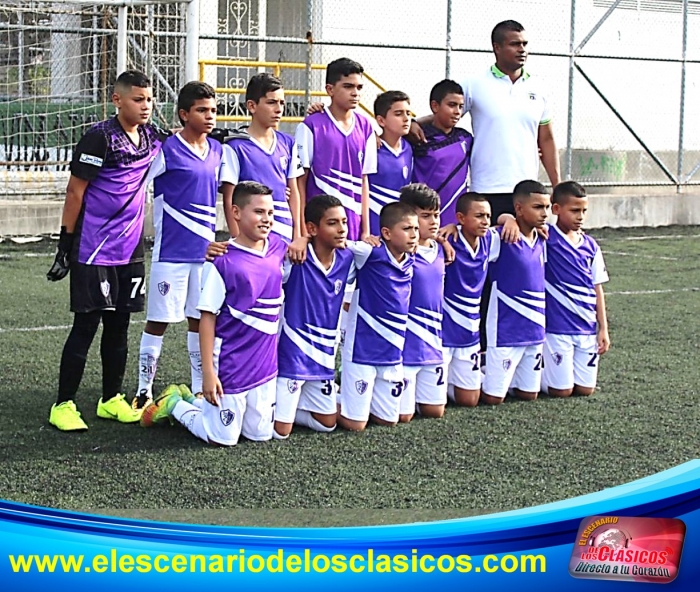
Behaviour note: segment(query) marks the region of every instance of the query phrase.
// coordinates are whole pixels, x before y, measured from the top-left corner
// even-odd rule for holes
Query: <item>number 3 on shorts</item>
[[[143,295],[146,293],[145,278],[143,277],[134,277],[130,279],[132,283],[132,288],[130,298],[132,299],[136,298],[137,294]]]

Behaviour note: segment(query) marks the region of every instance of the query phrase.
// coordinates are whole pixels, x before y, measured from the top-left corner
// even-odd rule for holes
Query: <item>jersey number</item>
[[[396,397],[400,397],[404,389],[405,385],[405,381],[403,382],[398,382],[394,383],[394,387],[391,391],[391,396]]]
[[[588,354],[592,357],[591,358],[587,364],[588,367],[596,367],[596,362],[598,357],[598,353],[591,353],[593,354]]]
[[[131,279],[132,285],[131,295],[130,298],[132,299],[136,298],[137,294],[145,295],[146,291],[145,282],[145,277],[135,277]]]
[[[480,370],[480,354],[478,353],[474,353],[472,354],[471,354],[470,358],[473,363],[472,371],[476,372]]]
[[[322,395],[329,396],[332,394],[333,390],[332,388],[332,384],[330,380],[325,380],[321,389],[320,392]]]
[[[442,366],[438,366],[437,368],[436,366],[437,381],[436,385],[439,386],[444,385],[444,367]]]
[[[541,353],[539,353],[535,355],[536,363],[534,369],[536,371],[541,371],[544,367],[544,359]]]

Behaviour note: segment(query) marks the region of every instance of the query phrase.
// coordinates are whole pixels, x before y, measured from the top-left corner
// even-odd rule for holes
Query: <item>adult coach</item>
[[[512,199],[513,189],[521,180],[538,178],[540,158],[553,187],[560,182],[560,168],[559,157],[552,129],[549,100],[538,79],[525,71],[528,40],[522,25],[512,19],[498,23],[493,29],[491,38],[495,59],[494,65],[463,82],[465,104],[464,113],[471,113],[474,138],[471,160],[471,190],[486,196],[491,205],[493,224],[503,212],[514,214]],[[411,135],[422,139],[421,127],[415,121],[411,127]],[[432,115],[421,119],[421,122],[432,122]]]

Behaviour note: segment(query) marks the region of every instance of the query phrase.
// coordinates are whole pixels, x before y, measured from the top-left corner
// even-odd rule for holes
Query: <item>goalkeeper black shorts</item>
[[[144,310],[146,289],[145,266],[143,262],[131,263],[119,266],[84,265],[73,261],[70,265],[70,311],[76,313],[86,313],[96,311],[139,312]]]

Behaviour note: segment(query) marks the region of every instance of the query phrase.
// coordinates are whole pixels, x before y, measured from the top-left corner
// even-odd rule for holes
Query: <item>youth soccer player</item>
[[[148,123],[152,110],[152,88],[148,78],[138,71],[126,71],[116,79],[112,100],[119,112],[115,117],[91,126],[74,149],[62,218],[62,226],[57,255],[47,277],[51,282],[63,279],[70,272],[70,307],[74,315],[73,325],[62,352],[57,399],[50,412],[49,422],[62,431],[86,430],[87,426],[75,404],[75,397],[83,375],[88,351],[101,321],[103,325],[100,351],[102,364],[102,396],[97,405],[97,417],[128,423],[139,422],[141,410],[133,410],[121,392],[127,357],[130,313],[143,311],[145,288],[143,230],[146,174],[165,137],[164,133]]]
[[[418,241],[418,222],[414,207],[396,202],[384,206],[380,214],[381,244],[377,248],[363,242],[347,244],[353,253],[357,272],[356,288],[351,301],[346,334],[343,346],[343,365],[338,422],[345,429],[359,431],[364,429],[369,419],[378,424],[392,426],[399,421],[400,400],[404,387],[402,357],[406,333],[415,249]]]
[[[246,90],[246,106],[251,116],[251,124],[245,131],[230,137],[225,141],[221,176],[224,210],[230,234],[234,238],[238,233],[231,198],[235,185],[241,181],[255,181],[272,188],[275,210],[275,222],[271,232],[278,234],[289,244],[293,259],[303,258],[306,248],[306,239],[302,238],[303,233],[299,195],[296,178],[303,174],[295,141],[292,137],[277,130],[285,105],[284,89],[280,79],[267,73],[261,73],[251,77]]]
[[[221,166],[222,148],[219,142],[207,137],[215,125],[217,107],[214,88],[203,82],[190,82],[181,89],[178,98],[178,116],[184,129],[165,141],[149,172],[148,179],[154,179],[154,217],[155,235],[148,295],[147,322],[141,339],[139,359],[139,381],[138,390],[132,404],[133,408],[143,408],[152,398],[152,388],[162,347],[163,336],[169,324],[188,320],[187,345],[191,367],[191,388],[194,393],[201,392],[202,380],[198,329],[200,314],[196,307],[199,297],[202,268],[208,243],[215,238],[216,208],[219,171]]]
[[[227,253],[204,265],[202,280],[202,290],[198,306],[201,313],[200,334],[204,399],[192,400],[189,394],[173,386],[169,387],[144,411],[141,423],[145,428],[173,417],[197,437],[211,444],[229,446],[236,445],[241,434],[250,440],[261,441],[272,439],[277,369],[277,334],[282,300],[282,266],[287,248],[286,243],[277,235],[270,233],[274,217],[274,202],[271,189],[254,182],[239,182],[233,193],[233,214],[239,229],[239,235],[230,241]]]
[[[424,183],[436,191],[440,195],[441,207],[441,218],[443,225],[456,222],[455,204],[459,196],[467,190],[467,177],[473,141],[473,136],[467,131],[456,126],[463,114],[464,98],[461,86],[452,80],[446,79],[436,84],[432,89],[430,95],[430,107],[433,114],[432,123],[425,123],[421,125],[427,142],[417,144],[413,148],[414,161],[413,172],[413,181]]]
[[[360,64],[347,58],[341,58],[328,64],[326,72],[326,91],[331,99],[330,106],[319,112],[308,115],[296,129],[296,139],[304,174],[297,179],[302,204],[316,195],[327,194],[340,199],[346,209],[348,220],[348,237],[351,241],[369,236],[369,192],[368,175],[377,172],[377,150],[375,134],[369,119],[355,113],[363,86],[363,69]]]
[[[418,245],[415,253],[409,305],[406,336],[403,351],[404,389],[400,399],[400,422],[406,423],[411,420],[417,408],[422,417],[442,418],[447,400],[447,378],[446,367],[443,362],[441,325],[443,314],[443,299],[445,272],[445,256],[442,247],[436,240],[440,225],[440,199],[437,193],[424,184],[411,184],[401,190],[399,202],[413,207],[417,216],[419,230]]]
[[[286,260],[284,271],[284,286],[285,298],[278,351],[278,375],[276,389],[275,438],[282,439],[288,437],[295,422],[318,432],[331,432],[336,426],[335,342],[345,286],[349,279],[354,280],[353,253],[346,248],[347,216],[340,200],[331,196],[317,196],[308,201],[305,208],[307,231],[310,238],[305,263],[294,265]]]
[[[546,254],[544,240],[536,230],[545,226],[551,200],[545,187],[540,182],[528,180],[518,183],[514,190],[515,219],[521,233],[520,241],[506,244],[497,234],[492,235],[494,242],[489,272],[493,283],[486,321],[487,345],[485,374],[482,389],[482,401],[487,404],[501,404],[510,388],[515,396],[524,400],[535,400],[540,389],[542,368],[544,363],[542,351],[545,338],[545,266]]]
[[[584,187],[573,181],[565,181],[556,186],[552,196],[552,213],[557,216],[557,221],[550,233],[547,243],[547,260],[545,268],[546,290],[546,332],[544,350],[545,363],[542,376],[543,391],[558,397],[593,394],[596,385],[599,357],[608,351],[610,344],[603,286],[609,280],[601,250],[596,241],[581,230],[587,212],[588,200]]]
[[[381,144],[377,152],[377,172],[369,175],[370,217],[370,233],[374,236],[380,236],[379,214],[383,206],[399,199],[401,188],[410,183],[413,169],[413,158],[411,145],[404,139],[410,127],[411,117],[409,97],[401,91],[387,91],[377,96],[374,105],[374,112],[377,123],[382,129]]]
[[[445,363],[448,367],[447,383],[449,396],[457,405],[474,407],[478,404],[481,391],[480,344],[479,340],[480,304],[495,232],[490,230],[491,210],[486,198],[476,193],[465,193],[457,200],[456,213],[458,223],[456,236],[451,236],[449,240],[455,251],[454,262],[446,268],[444,295],[444,310],[442,325]]]

